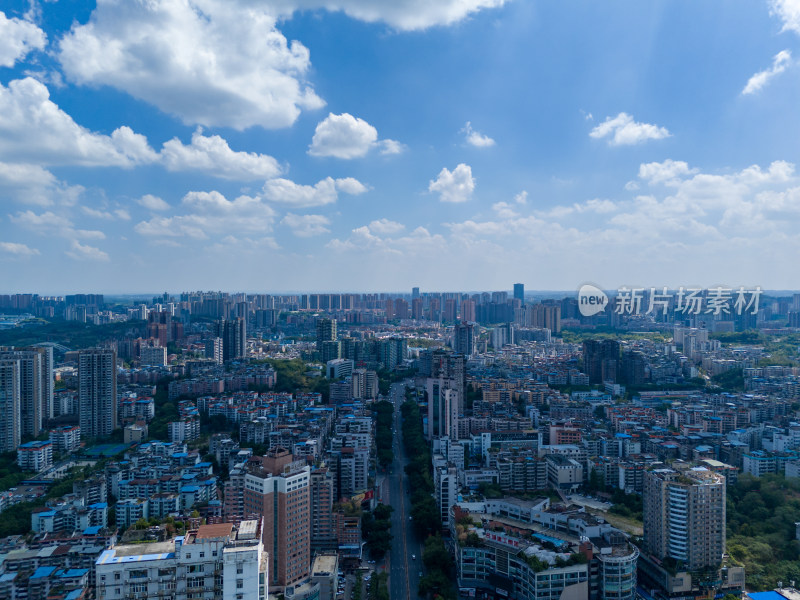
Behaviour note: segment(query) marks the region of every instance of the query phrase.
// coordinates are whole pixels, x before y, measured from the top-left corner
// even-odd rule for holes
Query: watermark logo
[[[585,317],[589,317],[603,311],[606,307],[608,303],[608,297],[604,291],[593,285],[589,284],[583,284],[578,292],[578,307],[581,314]]]

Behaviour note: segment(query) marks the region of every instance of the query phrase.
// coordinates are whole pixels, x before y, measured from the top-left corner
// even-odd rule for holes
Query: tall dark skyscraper
[[[601,384],[605,382],[617,383],[620,366],[620,343],[615,340],[585,340],[583,346],[583,357],[584,373],[588,375],[591,384]]]
[[[233,319],[221,319],[215,323],[215,336],[222,339],[223,347],[223,361],[239,359],[246,357],[246,319],[240,317]]]
[[[514,299],[518,299],[524,304],[524,283],[515,283],[513,286],[513,295]]]
[[[332,341],[337,341],[337,323],[335,319],[321,318],[316,321],[316,338],[317,350],[321,352],[323,342]]]
[[[100,349],[90,349],[79,352],[79,419],[82,438],[92,438],[110,435],[117,426],[117,383],[116,352],[112,350]]]
[[[457,323],[454,330],[454,335],[453,348],[456,353],[464,355],[468,357],[474,355],[474,328],[472,324],[462,323]]]
[[[412,290],[412,300],[420,297],[420,288],[418,287],[413,287]]]

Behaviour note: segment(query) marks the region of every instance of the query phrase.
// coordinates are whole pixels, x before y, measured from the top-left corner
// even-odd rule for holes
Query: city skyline
[[[529,289],[571,290],[588,281],[607,289],[629,286],[727,285],[783,289],[795,288],[792,257],[799,251],[797,162],[800,10],[792,0],[726,3],[705,1],[683,4],[613,2],[564,6],[517,0],[444,1],[431,5],[405,1],[383,6],[362,0],[284,1],[252,5],[241,0],[63,3],[11,0],[0,14],[0,260],[5,276],[1,291],[134,293],[142,289],[258,289],[356,291],[375,289],[504,289],[519,280]]]

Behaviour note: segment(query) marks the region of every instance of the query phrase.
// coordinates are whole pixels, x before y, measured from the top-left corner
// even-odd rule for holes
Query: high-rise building
[[[213,360],[217,364],[223,364],[223,340],[219,337],[214,337],[205,341],[205,357]]]
[[[465,355],[466,357],[472,356],[475,352],[475,337],[474,326],[470,323],[456,323],[454,330],[453,348],[456,353]]]
[[[326,466],[312,470],[311,474],[310,493],[311,502],[310,519],[311,525],[310,538],[311,548],[315,551],[337,549],[337,538],[336,525],[333,512],[333,507],[336,499],[335,482],[333,475]]]
[[[79,351],[79,418],[82,439],[109,436],[118,425],[117,410],[117,382],[116,351],[98,348]]]
[[[447,298],[449,299],[445,299],[444,308],[443,320],[446,322],[453,322],[456,320],[457,308],[457,304],[456,300],[452,298]]]
[[[462,400],[458,390],[456,388],[458,382],[454,379],[439,377],[432,377],[427,379],[426,386],[428,409],[427,420],[428,427],[427,436],[429,440],[446,436],[452,440],[458,440],[458,419]]]
[[[618,341],[609,339],[603,340],[592,340],[584,340],[583,349],[583,362],[584,372],[589,378],[590,384],[601,384],[607,382],[616,383],[620,367],[620,345]]]
[[[273,449],[259,461],[250,461],[247,466],[248,472],[245,477],[244,510],[246,515],[256,515],[263,518],[263,545],[269,556],[269,571],[270,591],[280,591],[306,579],[310,571],[310,515],[310,469],[303,460],[296,461],[288,450],[278,447]]]
[[[21,408],[20,385],[20,364],[18,360],[6,359],[0,359],[0,452],[11,452],[16,450],[21,440]]]
[[[323,318],[318,318],[316,324],[316,337],[317,351],[321,352],[323,342],[330,341],[335,341],[338,339],[337,334],[337,323],[335,319]]]
[[[476,304],[474,300],[469,299],[467,300],[463,300],[461,304],[461,317],[462,321],[467,323],[471,323],[476,321]]]
[[[233,319],[220,319],[215,324],[215,336],[221,338],[223,343],[223,361],[241,359],[246,357],[246,318],[238,317]]]
[[[412,300],[420,297],[420,288],[418,287],[412,287]]]
[[[513,295],[514,299],[518,299],[524,304],[524,283],[515,283],[513,286]]]
[[[645,472],[643,486],[643,510],[644,548],[647,553],[662,561],[668,558],[677,561],[678,568],[692,571],[720,567],[725,550],[726,536],[726,486],[724,477],[703,467],[694,467],[684,464],[677,468],[653,468]]]
[[[37,437],[41,432],[44,420],[53,417],[53,362],[52,347],[41,347],[11,348],[0,348],[0,360],[16,360],[19,364],[20,422],[22,436]]]

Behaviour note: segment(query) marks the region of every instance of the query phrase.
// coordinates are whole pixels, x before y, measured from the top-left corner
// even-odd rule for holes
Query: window
[[[237,579],[236,586],[237,589],[242,589],[243,587],[243,580],[241,579]]]

